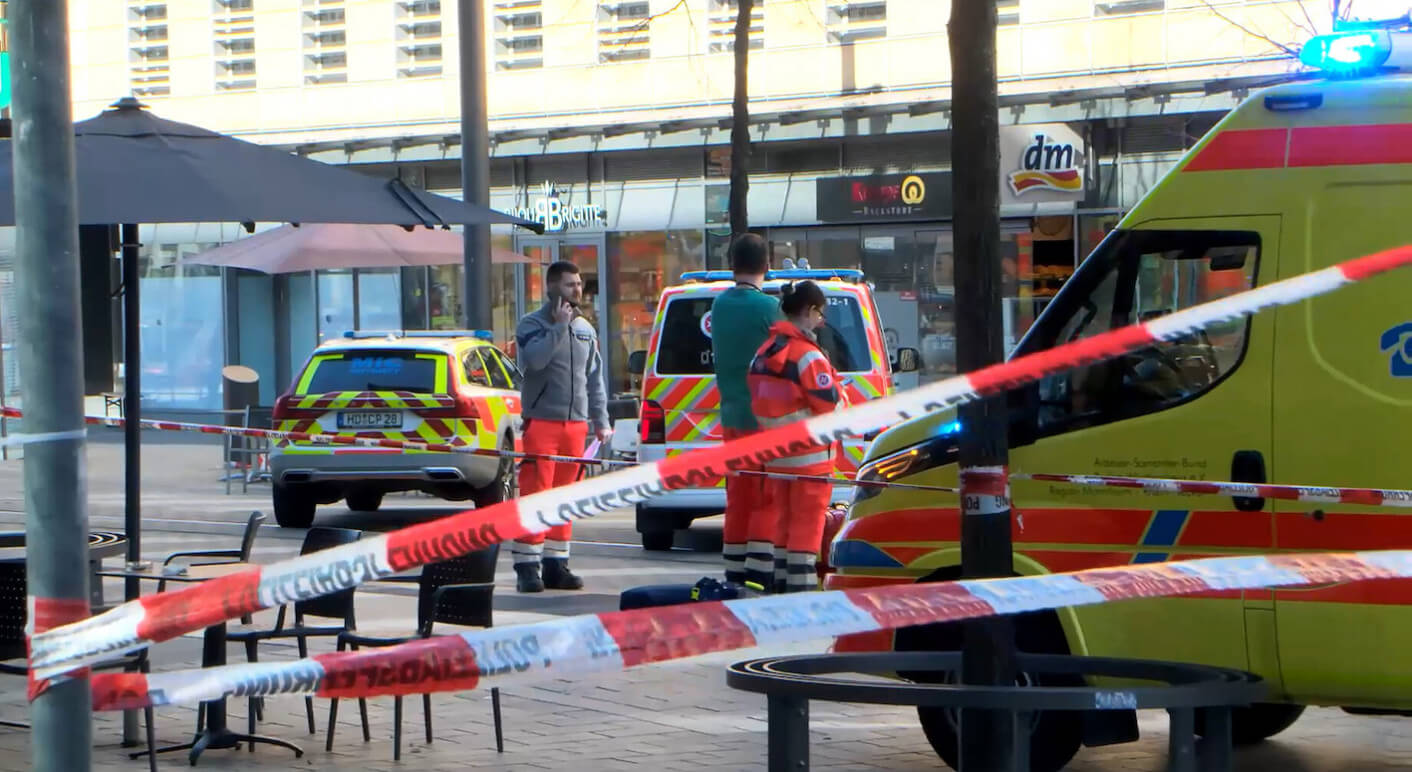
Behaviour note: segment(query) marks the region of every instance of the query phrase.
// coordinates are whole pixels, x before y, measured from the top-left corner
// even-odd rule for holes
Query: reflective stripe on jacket
[[[771,327],[770,336],[758,350],[751,364],[748,378],[755,416],[762,429],[770,429],[836,410],[845,397],[838,375],[812,335],[788,321],[779,321]],[[834,449],[830,446],[778,459],[767,464],[767,469],[805,474],[831,474]]]

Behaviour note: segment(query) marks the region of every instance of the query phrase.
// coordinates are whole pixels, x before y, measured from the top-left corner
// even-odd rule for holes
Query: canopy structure
[[[246,269],[268,274],[294,273],[330,269],[361,268],[393,268],[453,265],[462,262],[463,243],[462,234],[444,230],[406,230],[398,226],[354,224],[313,224],[297,226],[287,224],[183,258],[185,263]],[[504,249],[493,249],[491,257],[494,264],[530,263],[530,258]]]

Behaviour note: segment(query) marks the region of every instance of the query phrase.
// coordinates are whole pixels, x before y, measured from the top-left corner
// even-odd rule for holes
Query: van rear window
[[[701,320],[710,311],[714,296],[676,298],[670,301],[665,312],[657,354],[656,373],[660,375],[714,375],[714,358],[710,339],[702,330]],[[828,294],[827,323],[819,332],[819,344],[839,372],[864,372],[872,368],[866,329],[857,298],[844,294]],[[778,294],[775,288],[770,294]]]
[[[314,370],[304,393],[313,394],[348,391],[403,391],[428,394],[435,393],[438,359],[419,357],[414,351],[369,351],[347,352],[340,358],[314,361]]]

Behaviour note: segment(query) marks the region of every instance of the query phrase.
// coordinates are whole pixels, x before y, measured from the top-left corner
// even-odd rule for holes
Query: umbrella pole
[[[129,564],[141,563],[141,438],[140,433],[141,407],[140,274],[138,262],[139,236],[138,225],[125,223],[121,228],[122,278],[124,306],[124,394],[125,514],[126,558]],[[133,600],[140,596],[140,579],[128,578],[125,585],[125,600]]]
[[[31,439],[25,450],[26,575],[31,630],[43,630],[89,616],[88,524],[85,510],[82,331],[79,317],[80,299],[76,167],[70,96],[67,3],[30,0],[9,3],[14,111],[13,164],[19,318],[23,319],[18,350],[25,385],[25,428]],[[90,769],[92,741],[90,680],[82,669],[54,683],[30,702],[32,725],[30,740],[32,768],[40,772],[67,772]]]

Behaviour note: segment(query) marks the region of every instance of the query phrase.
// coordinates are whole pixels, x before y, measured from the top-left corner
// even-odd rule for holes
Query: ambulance
[[[513,361],[494,346],[489,330],[445,331],[350,331],[317,347],[288,391],[277,400],[272,414],[276,429],[283,431],[442,444],[493,451],[520,450],[520,373]],[[345,501],[350,511],[376,512],[386,493],[417,490],[451,501],[473,500],[477,506],[487,506],[516,496],[513,456],[367,447],[281,440],[271,445],[272,505],[280,527],[310,527],[319,505]]]
[[[1129,476],[1412,489],[1412,274],[1404,270],[1312,300],[1228,322],[1112,360],[1053,375],[1009,394],[1012,472]],[[1018,344],[1013,356],[1023,356],[1412,241],[1412,77],[1384,75],[1287,83],[1251,95],[1201,139],[1088,256]],[[1250,744],[1288,729],[1309,705],[1335,706],[1353,713],[1412,715],[1412,581],[1388,580],[1119,602],[1016,617],[1018,644],[1024,651],[1192,662],[1252,671],[1267,681],[1270,701],[1235,710],[1234,740]],[[1412,511],[1014,481],[1013,573],[1027,575],[1205,557],[1412,547]],[[960,522],[954,498],[914,489],[859,486],[831,546],[831,589],[954,580],[960,576]],[[858,479],[955,486],[959,425],[954,412],[937,412],[891,427],[870,445]],[[1032,726],[1032,769],[1062,769],[1083,745],[1136,740],[1138,725],[1130,712],[1042,713]],[[838,639],[837,650],[956,650],[961,640],[956,626],[936,625]],[[1310,41],[1304,56],[1356,65],[1377,57],[1388,67],[1389,32],[1372,30]],[[918,718],[939,756],[956,766],[955,713],[922,708]]]
[[[697,271],[682,274],[682,285],[665,288],[660,297],[647,349],[630,354],[628,371],[643,378],[637,454],[640,461],[654,461],[722,441],[711,334],[710,310],[715,297],[735,284],[729,271]],[[916,349],[902,348],[889,353],[873,294],[861,271],[846,269],[812,269],[805,266],[769,272],[762,289],[777,296],[786,282],[808,280],[818,283],[827,298],[826,324],[819,332],[820,343],[844,381],[850,402],[855,403],[893,393],[893,372],[915,372],[921,359]],[[694,519],[722,513],[725,504],[724,481],[712,488],[673,490],[637,506],[636,525],[645,550],[671,549],[676,530],[687,528]],[[834,499],[846,502],[852,479],[863,456],[866,438],[853,438],[842,443],[842,452],[836,453]]]

